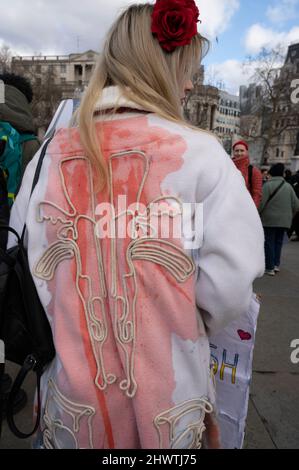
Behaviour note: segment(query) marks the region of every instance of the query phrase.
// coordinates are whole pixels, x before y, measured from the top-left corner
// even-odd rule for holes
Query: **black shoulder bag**
[[[261,215],[262,213],[265,209],[269,203],[275,196],[280,190],[284,185],[285,183],[285,181],[282,181],[281,183],[274,191],[270,196],[266,202],[263,208],[260,212]]]
[[[248,177],[249,191],[252,196],[253,188],[253,166],[250,164],[248,167]]]
[[[0,230],[13,233],[17,239],[17,244],[6,251],[0,248],[0,339],[4,341],[6,359],[22,366],[14,382],[8,397],[6,415],[8,424],[12,432],[19,438],[27,438],[34,434],[39,426],[41,409],[40,396],[40,381],[44,368],[55,356],[55,351],[51,328],[37,293],[31,274],[28,262],[27,252],[24,246],[24,239],[27,225],[24,226],[21,238],[15,230],[7,226],[0,226]],[[27,375],[32,370],[36,373],[37,385],[38,406],[36,422],[33,431],[25,434],[16,427],[13,415],[13,406],[14,400]],[[31,195],[38,181],[44,157],[51,138],[43,146],[36,170],[31,191]]]

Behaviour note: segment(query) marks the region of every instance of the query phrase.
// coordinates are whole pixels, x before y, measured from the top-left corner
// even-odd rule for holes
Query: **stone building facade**
[[[201,66],[193,78],[194,89],[190,93],[185,103],[184,110],[186,118],[195,126],[206,130],[213,131],[214,127],[216,113],[219,100],[219,90],[215,87],[203,84],[204,80],[204,67]]]
[[[250,152],[254,163],[263,167],[268,167],[278,162],[283,162],[286,166],[294,171],[299,164],[294,162],[294,155],[298,141],[299,129],[299,91],[297,100],[292,97],[296,95],[294,92],[295,83],[299,89],[299,42],[289,46],[285,61],[279,72],[276,82],[273,87],[274,94],[279,87],[280,91],[278,97],[275,114],[271,108],[265,108],[261,114],[261,104],[263,104],[263,94],[262,87],[252,84],[248,87],[240,87],[240,93],[241,115],[241,132],[245,138],[249,141]],[[271,129],[271,138],[266,148],[264,136],[269,132],[269,124]]]
[[[222,90],[220,90],[219,102],[215,113],[213,126],[213,130],[222,142],[226,151],[230,154],[232,150],[232,146],[235,141],[239,139],[240,135],[240,100],[238,96],[234,95]]]
[[[91,49],[83,53],[66,55],[67,56],[16,56],[12,58],[11,68],[13,73],[21,73],[28,77],[35,85],[40,85],[50,78],[54,84],[61,88],[63,98],[72,98],[74,94],[79,90],[83,90],[90,80],[91,74],[98,56],[96,52]]]
[[[276,138],[272,139],[271,145],[269,151],[270,159],[270,163],[274,163],[278,161],[283,161],[287,166],[295,171],[293,159],[297,150],[299,130],[299,99],[296,101],[293,97],[293,89],[292,85],[296,80],[297,84],[297,88],[299,88],[299,43],[296,43],[289,46],[285,62],[281,70],[280,79],[287,85],[285,93],[281,97],[279,105],[279,114],[274,124],[276,129],[281,130],[281,132]]]
[[[68,99],[77,98],[81,96],[91,77],[92,72],[99,55],[94,50],[89,50],[83,53],[60,56],[20,56],[12,58],[11,67],[12,72],[22,75],[28,78],[32,84],[34,96],[32,104],[32,109],[35,123],[39,137],[43,137],[55,113],[60,102],[64,99]]]

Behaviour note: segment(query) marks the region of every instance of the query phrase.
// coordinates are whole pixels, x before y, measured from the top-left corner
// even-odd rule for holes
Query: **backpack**
[[[4,225],[8,225],[9,219],[9,210],[7,194],[6,178],[4,173],[0,167],[0,224]],[[0,246],[2,249],[6,249],[7,239],[7,233],[0,231]]]
[[[253,188],[253,166],[250,164],[248,167],[248,177],[249,191],[252,196]]]
[[[27,133],[21,134],[13,127],[9,123],[4,121],[0,121],[0,141],[5,143],[4,150],[0,156],[0,167],[7,177],[7,182],[8,202],[10,207],[12,206],[21,182],[22,174],[22,147],[24,142],[37,139],[36,135]]]
[[[30,271],[26,249],[24,245],[24,240],[26,229],[25,224],[21,237],[13,228],[2,225],[0,231],[14,233],[18,244],[6,250],[0,248],[0,339],[4,342],[6,359],[20,365],[21,368],[13,384],[8,397],[6,412],[7,422],[12,432],[19,438],[26,438],[35,433],[39,425],[41,408],[40,399],[40,381],[44,368],[55,356],[55,351],[51,328],[37,293]],[[14,423],[13,410],[14,400],[26,376],[31,369],[36,373],[37,385],[37,396],[38,402],[36,423],[32,432],[26,434],[20,431]],[[38,180],[44,156],[48,145],[51,139],[49,139],[41,151],[32,186],[31,195]]]

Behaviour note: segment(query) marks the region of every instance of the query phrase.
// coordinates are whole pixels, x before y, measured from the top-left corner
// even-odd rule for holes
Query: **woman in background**
[[[299,201],[294,190],[290,184],[285,181],[284,176],[284,166],[281,162],[272,166],[269,172],[271,178],[263,187],[263,196],[259,211],[264,229],[265,237],[265,251],[266,267],[265,274],[273,276],[280,271],[280,265],[283,240],[285,232],[289,230],[292,224],[293,217],[299,209]]]

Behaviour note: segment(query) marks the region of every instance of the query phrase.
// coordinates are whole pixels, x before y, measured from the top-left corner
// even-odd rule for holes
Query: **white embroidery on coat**
[[[96,410],[91,406],[75,403],[65,397],[59,390],[54,381],[51,378],[48,382],[48,391],[43,419],[45,426],[43,430],[43,439],[45,448],[50,449],[54,449],[61,448],[57,438],[57,433],[66,434],[68,435],[68,439],[72,440],[75,449],[80,448],[79,443],[77,438],[79,433],[83,418],[87,417],[88,439],[89,448],[93,448],[92,429],[92,420]],[[52,415],[51,405],[54,405],[60,416],[64,414],[70,415],[72,422],[72,426],[71,428],[65,425],[61,419]]]
[[[200,449],[202,446],[202,435],[206,428],[204,424],[205,413],[209,414],[213,412],[213,407],[209,401],[205,398],[186,401],[156,416],[154,420],[154,425],[158,433],[159,439],[159,446],[161,449],[165,448],[178,449],[182,448],[193,449]],[[163,430],[163,426],[167,426],[168,430]],[[165,432],[168,437],[166,442]]]
[[[59,165],[59,172],[62,184],[63,193],[72,210],[68,211],[49,201],[44,201],[40,203],[38,221],[48,221],[54,225],[60,222],[63,224],[57,232],[58,241],[51,244],[44,253],[35,266],[33,271],[36,277],[49,281],[53,279],[57,267],[62,260],[75,258],[76,264],[76,289],[83,306],[88,330],[94,356],[97,366],[97,374],[94,380],[95,384],[100,390],[104,390],[108,386],[116,381],[116,376],[106,372],[104,359],[103,348],[108,336],[107,316],[106,312],[105,301],[107,294],[101,249],[98,239],[95,234],[95,227],[96,223],[93,218],[78,214],[68,194],[62,169],[64,164],[71,161],[82,161],[86,162],[88,171],[90,190],[92,197],[92,214],[95,214],[95,208],[93,184],[91,169],[89,162],[85,157],[70,157],[62,160]],[[87,275],[83,274],[81,256],[79,247],[77,243],[78,237],[78,224],[80,220],[85,220],[92,224],[93,228],[94,242],[96,247],[100,285],[101,289],[98,295],[93,295],[93,289],[91,277]],[[73,219],[67,220],[59,217],[47,216],[41,215],[41,207],[45,205],[53,207],[58,211]],[[86,281],[88,288],[86,297],[80,288],[80,281]]]
[[[150,261],[163,267],[179,282],[185,282],[195,271],[195,265],[185,252],[174,244],[165,240],[157,238],[149,238],[144,235],[129,243],[126,252],[126,260],[130,272],[121,275],[124,295],[120,295],[117,280],[117,260],[115,239],[111,239],[111,264],[112,268],[111,295],[115,300],[114,319],[114,331],[116,339],[125,354],[125,366],[126,378],[120,382],[120,388],[131,398],[135,396],[137,388],[134,372],[136,344],[136,305],[138,294],[138,286],[136,273],[133,261],[138,260]],[[136,150],[132,151],[126,151],[111,155],[109,161],[110,193],[110,203],[114,204],[113,177],[112,160],[130,156],[138,157],[143,160],[144,167],[143,174],[134,203],[136,204],[137,216],[130,210],[117,214],[114,220],[114,225],[119,216],[125,213],[133,216],[133,222],[141,228],[146,235],[152,229],[148,217],[150,207],[156,202],[171,199],[176,201],[182,207],[181,201],[173,196],[160,196],[148,204],[145,212],[140,214],[140,200],[149,171],[149,160],[144,152]],[[113,233],[116,233],[116,227],[114,226]],[[129,295],[130,287],[133,294]],[[157,216],[164,215],[156,213]],[[170,212],[165,212],[168,216]],[[119,314],[119,305],[121,309]]]
[[[57,217],[38,214],[38,222],[47,221],[55,225],[59,223],[63,225],[57,230],[57,240],[49,246],[34,268],[34,275],[47,281],[53,279],[57,267],[62,260],[76,258],[76,289],[84,307],[85,315],[94,355],[97,365],[97,375],[94,383],[102,390],[116,381],[116,374],[106,373],[104,357],[104,346],[109,334],[105,304],[107,292],[101,247],[99,239],[96,235],[95,206],[95,198],[90,161],[84,157],[70,157],[62,160],[59,165],[59,171],[64,195],[70,208],[68,211],[49,201],[42,201],[39,206],[39,213],[42,206],[51,206],[66,217]],[[185,282],[195,272],[195,266],[191,258],[187,256],[183,250],[173,243],[159,238],[149,238],[147,233],[153,234],[154,229],[150,223],[149,212],[152,206],[159,201],[175,201],[179,207],[177,214],[170,214],[166,212],[150,214],[160,217],[166,214],[171,218],[182,214],[182,203],[177,197],[165,195],[156,198],[148,204],[144,213],[138,211],[141,197],[149,171],[149,159],[145,153],[137,150],[132,150],[110,155],[109,162],[110,202],[114,207],[113,168],[113,160],[125,157],[137,157],[142,159],[144,167],[142,177],[135,200],[138,215],[129,210],[117,214],[113,219],[113,233],[116,234],[116,221],[122,214],[132,215],[132,239],[126,250],[127,273],[121,275],[121,286],[123,290],[123,295],[118,285],[117,274],[117,265],[116,242],[115,238],[111,238],[111,282],[110,299],[114,300],[113,322],[114,336],[124,355],[125,365],[125,378],[120,381],[119,385],[128,397],[135,397],[137,386],[134,373],[136,342],[136,305],[138,294],[138,285],[134,262],[140,260],[151,262],[161,266],[180,283]],[[63,164],[75,160],[81,160],[86,162],[88,168],[89,186],[92,202],[92,217],[79,214],[73,204],[67,190],[62,169]],[[101,291],[98,295],[94,296],[92,292],[92,281],[90,276],[82,273],[82,266],[80,250],[77,243],[78,237],[78,222],[83,219],[93,225],[94,242],[96,247]],[[86,280],[88,287],[88,299],[80,289],[80,280]],[[100,319],[95,313],[95,303],[99,304],[101,315]],[[143,235],[138,234],[141,228]]]

